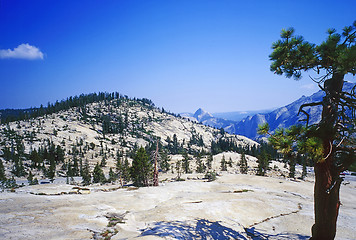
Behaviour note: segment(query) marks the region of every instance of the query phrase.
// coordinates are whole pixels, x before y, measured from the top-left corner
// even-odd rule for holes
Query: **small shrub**
[[[209,182],[217,180],[216,179],[217,175],[215,171],[209,171],[205,174],[204,179],[207,179]]]

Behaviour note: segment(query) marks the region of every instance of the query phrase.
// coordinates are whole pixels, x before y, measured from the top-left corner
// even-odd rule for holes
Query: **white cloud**
[[[38,48],[34,46],[32,46],[27,43],[26,44],[22,44],[12,50],[10,49],[0,49],[0,58],[10,58],[23,59],[32,60],[39,59],[43,59],[44,54]]]

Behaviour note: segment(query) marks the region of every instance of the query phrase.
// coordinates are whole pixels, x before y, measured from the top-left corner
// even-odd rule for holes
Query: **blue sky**
[[[240,111],[266,109],[285,105],[304,95],[309,95],[318,90],[307,75],[299,81],[275,75],[269,71],[270,62],[268,56],[271,52],[271,43],[279,39],[280,30],[291,26],[308,41],[318,44],[325,39],[327,29],[331,27],[341,30],[344,26],[352,24],[355,19],[356,0],[327,1],[252,1],[205,0],[125,1],[90,1],[2,0],[0,6],[0,109],[35,107],[83,93],[106,91],[110,92],[117,91],[131,97],[145,97],[153,100],[155,104],[173,112],[193,112],[200,107],[211,112]],[[349,75],[348,80],[355,81],[355,77]]]

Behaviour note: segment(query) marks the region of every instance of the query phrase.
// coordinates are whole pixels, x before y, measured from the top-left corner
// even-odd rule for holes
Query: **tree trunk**
[[[154,171],[153,186],[159,186],[158,171],[158,164],[157,160],[158,150],[158,140],[157,142],[155,156]]]
[[[320,128],[318,135],[321,139],[323,143],[323,147],[324,155],[322,159],[315,163],[314,169],[315,173],[314,200],[315,223],[312,228],[312,240],[330,240],[335,238],[336,232],[336,226],[340,203],[339,198],[339,192],[341,181],[338,170],[334,162],[334,149],[333,144],[337,131],[336,126],[338,118],[338,111],[339,99],[338,94],[341,93],[343,85],[343,75],[335,73],[333,77],[325,82],[324,86],[326,94],[323,100],[323,106],[322,119],[320,123]]]
[[[315,175],[314,200],[315,222],[312,228],[312,240],[325,240],[334,239],[336,232],[336,226],[340,203],[339,198],[339,192],[341,181],[338,179],[339,177],[332,174],[332,166],[330,166],[330,161],[323,161],[325,162],[316,163],[314,168],[315,170]]]

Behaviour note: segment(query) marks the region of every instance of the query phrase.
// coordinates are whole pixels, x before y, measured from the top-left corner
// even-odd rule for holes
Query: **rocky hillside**
[[[150,153],[154,151],[158,139],[160,153],[169,156],[175,156],[186,152],[191,159],[197,156],[204,157],[211,153],[217,154],[224,151],[244,149],[248,151],[257,148],[257,143],[243,136],[232,135],[190,120],[166,112],[162,109],[156,108],[152,102],[146,100],[132,99],[120,96],[67,109],[24,120],[15,121],[0,125],[0,158],[5,166],[6,178],[14,175],[18,177],[27,177],[30,172],[39,178],[47,178],[51,170],[55,175],[51,177],[66,176],[70,167],[75,175],[79,176],[85,163],[88,162],[91,172],[97,163],[101,163],[104,171],[107,175],[110,169],[115,169],[118,158],[131,160],[135,151],[141,145]]]

